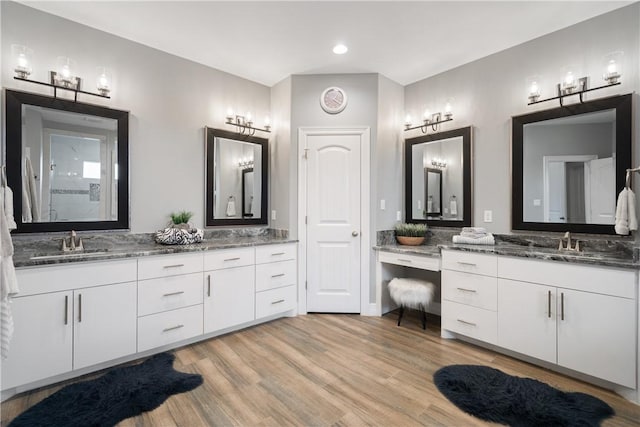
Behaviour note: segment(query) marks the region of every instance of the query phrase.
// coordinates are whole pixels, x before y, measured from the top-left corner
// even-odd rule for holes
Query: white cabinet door
[[[634,300],[625,298],[558,288],[558,364],[565,367],[632,388],[636,387],[635,313]]]
[[[556,363],[556,288],[548,286],[504,279],[498,279],[498,345],[502,347],[552,363]]]
[[[136,281],[118,284],[74,290],[74,369],[78,369],[132,354],[136,353],[137,307],[137,288]]]
[[[14,334],[10,345],[8,358],[2,361],[2,386],[3,390],[67,372],[72,370],[72,292],[68,291],[14,298],[11,306],[14,322]]]
[[[255,319],[255,265],[205,272],[204,301],[204,334],[241,324]]]

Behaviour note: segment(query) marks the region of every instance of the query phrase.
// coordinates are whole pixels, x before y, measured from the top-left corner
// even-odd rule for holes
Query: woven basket
[[[420,245],[424,242],[425,238],[424,236],[420,237],[398,236],[396,236],[397,241],[402,245],[415,246]]]

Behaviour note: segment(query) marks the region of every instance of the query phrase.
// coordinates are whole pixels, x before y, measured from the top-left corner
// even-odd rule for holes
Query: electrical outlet
[[[541,206],[541,200],[539,199],[533,199],[533,206]]]
[[[484,213],[484,222],[487,223],[491,223],[492,221],[492,210],[485,210]]]
[[[276,220],[276,210],[272,210],[271,214],[271,218],[272,220]]]
[[[380,208],[381,210],[385,210],[386,206],[386,202],[385,199],[381,199],[380,202]]]
[[[422,210],[421,201],[422,200],[418,200],[417,203],[418,206],[417,207],[418,210]]]
[[[401,211],[397,211],[396,215],[396,219],[397,221],[401,221]]]

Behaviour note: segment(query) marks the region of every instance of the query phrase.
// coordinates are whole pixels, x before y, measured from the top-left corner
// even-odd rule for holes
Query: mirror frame
[[[595,100],[578,104],[574,104],[512,117],[512,230],[550,231],[563,232],[569,231],[579,233],[604,234],[615,234],[614,224],[547,223],[543,222],[525,222],[523,216],[524,212],[523,201],[523,129],[526,124],[611,109],[616,109],[616,201],[617,199],[617,192],[623,188],[625,184],[626,169],[631,168],[632,142],[632,94],[627,94]]]
[[[268,225],[268,219],[267,214],[268,210],[268,161],[269,157],[268,144],[268,139],[264,138],[247,135],[209,127],[205,127],[205,198],[205,227],[219,226],[242,225]],[[256,144],[262,146],[262,157],[261,162],[262,168],[261,209],[260,218],[214,218],[213,194],[215,175],[214,171],[215,147],[215,138],[217,137]]]
[[[472,175],[473,169],[472,160],[472,126],[420,136],[413,138],[405,139],[405,222],[410,223],[425,223],[430,226],[437,227],[458,227],[471,226],[472,222]],[[426,142],[435,142],[439,140],[454,138],[455,137],[462,137],[463,141],[462,153],[463,163],[463,219],[459,221],[449,220],[411,219],[412,203],[412,149],[414,145]]]
[[[5,89],[6,113],[6,140],[7,178],[8,184],[13,190],[14,217],[18,228],[13,233],[36,233],[45,232],[101,230],[129,230],[129,112],[100,106],[30,93]],[[103,117],[117,120],[118,129],[117,133],[118,141],[117,150],[118,154],[117,215],[117,220],[90,221],[40,222],[22,223],[22,205],[21,201],[22,187],[22,105],[30,105],[69,112]]]

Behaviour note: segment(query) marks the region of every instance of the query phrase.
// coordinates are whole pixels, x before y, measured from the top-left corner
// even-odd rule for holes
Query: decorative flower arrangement
[[[427,224],[402,223],[398,223],[394,228],[395,233],[397,241],[402,245],[410,245],[414,246],[422,244],[424,242],[427,230]]]
[[[170,216],[171,220],[166,228],[156,232],[155,240],[158,243],[169,245],[198,243],[204,241],[204,235],[203,230],[193,227],[189,222],[194,213],[186,211],[182,211],[177,213],[171,213]]]

